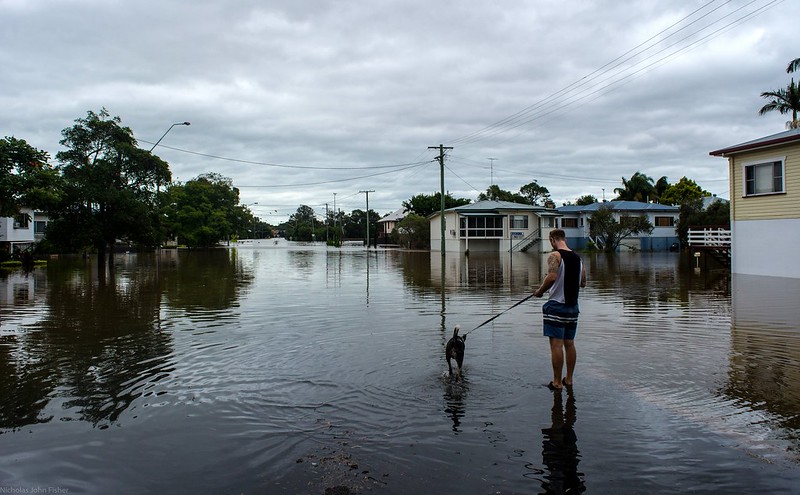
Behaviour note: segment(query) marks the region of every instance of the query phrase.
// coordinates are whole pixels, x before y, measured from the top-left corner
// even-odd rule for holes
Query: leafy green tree
[[[168,204],[165,208],[165,225],[169,234],[177,238],[178,242],[189,247],[213,247],[221,241],[229,239],[236,231],[236,226],[241,222],[242,208],[239,204],[239,191],[232,186],[232,180],[219,174],[211,173],[202,175],[183,184],[173,184],[167,191]]]
[[[440,211],[441,197],[441,193],[436,193],[432,195],[419,194],[402,203],[403,207],[408,211],[420,216],[425,217]],[[466,205],[472,202],[468,199],[460,198],[458,199],[454,198],[449,193],[444,195],[445,209]]]
[[[792,114],[792,120],[786,123],[787,128],[800,128],[800,122],[798,119],[798,111],[800,111],[800,85],[796,84],[792,77],[789,85],[785,88],[781,88],[771,91],[762,92],[760,96],[770,101],[757,112],[762,116],[768,113],[775,111],[783,115],[788,114]],[[786,73],[792,73],[800,69],[800,58],[791,61],[786,68]]]
[[[478,199],[480,201],[485,201],[489,200],[511,202],[523,204],[529,204],[528,199],[520,194],[501,189],[496,185],[490,185],[486,192],[479,194]]]
[[[684,176],[676,183],[669,185],[660,197],[660,203],[668,205],[680,205],[693,200],[699,199],[711,194],[702,189],[696,182]]]
[[[316,216],[315,211],[310,207],[306,205],[301,205],[294,214],[289,217],[289,235],[293,240],[309,242],[315,240]],[[336,235],[340,235],[337,231]]]
[[[413,213],[408,213],[397,225],[394,231],[401,245],[410,249],[430,249],[430,222],[426,217]]]
[[[579,206],[585,206],[593,204],[598,202],[597,198],[595,196],[591,195],[585,195],[583,196],[582,196],[577,199],[575,204]]]
[[[520,190],[520,195],[525,199],[524,204],[542,206],[546,201],[550,199],[550,194],[547,188],[538,184],[536,180],[521,187]]]
[[[359,209],[355,209],[346,217],[344,225],[345,237],[352,239],[366,239],[366,221],[367,217],[364,211]],[[369,213],[369,223],[370,243],[373,244],[377,234],[377,221],[380,220],[380,215],[370,208]]]
[[[654,227],[644,214],[636,216],[622,216],[618,222],[614,217],[613,210],[609,207],[604,206],[593,212],[590,218],[590,235],[598,240],[606,252],[615,252],[623,239],[641,233],[651,233]]]
[[[622,200],[646,202],[654,198],[655,192],[654,182],[652,178],[638,171],[630,177],[627,181],[623,176],[622,181],[623,187],[614,189],[614,192],[618,194],[617,200]]]
[[[139,148],[130,128],[122,126],[119,116],[111,118],[103,108],[100,113],[88,112],[86,118],[76,119],[74,126],[63,130],[60,144],[67,149],[56,154],[63,181],[63,192],[58,205],[49,211],[51,222],[48,229],[48,237],[58,245],[71,249],[96,248],[98,255],[98,263],[102,264],[107,252],[111,263],[115,243],[120,240],[152,247],[160,243],[156,186],[160,183],[169,183],[171,176],[167,163],[149,152]]]
[[[10,217],[19,214],[21,207],[25,206],[39,210],[49,210],[57,203],[60,186],[60,177],[58,173],[48,162],[49,156],[47,152],[32,147],[24,140],[11,137],[5,137],[0,142],[0,217]]]

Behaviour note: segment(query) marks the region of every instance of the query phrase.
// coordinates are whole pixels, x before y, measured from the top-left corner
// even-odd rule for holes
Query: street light
[[[153,146],[150,150],[151,153],[154,149],[161,141],[170,131],[174,126],[178,125],[182,125],[187,126],[191,125],[190,122],[186,121],[184,122],[176,123],[172,124]]]
[[[253,227],[252,232],[254,241],[256,238],[256,226],[257,218],[254,214],[253,217]],[[251,206],[258,205],[258,201],[253,203],[245,205],[244,206],[249,208]]]

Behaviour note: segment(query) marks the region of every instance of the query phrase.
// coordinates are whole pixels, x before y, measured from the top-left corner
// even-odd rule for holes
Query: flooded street
[[[529,300],[468,335],[464,382],[450,382],[443,348],[457,323],[464,334],[527,296],[541,281],[545,255],[522,253],[440,257],[440,253],[337,249],[266,242],[207,252],[164,251],[160,254],[118,255],[115,273],[99,284],[94,260],[62,258],[29,274],[17,271],[0,275],[0,489],[55,489],[70,493],[238,493],[458,493],[462,494],[513,493],[792,493],[800,483],[800,328],[796,320],[800,280],[736,276],[708,267],[695,271],[695,260],[672,253],[583,254],[589,282],[582,294],[577,340],[578,362],[573,390],[554,393],[545,387],[551,374],[548,346],[541,329],[541,300]]]

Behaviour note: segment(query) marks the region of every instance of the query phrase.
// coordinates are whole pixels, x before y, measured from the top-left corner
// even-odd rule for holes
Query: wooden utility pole
[[[446,228],[445,215],[445,197],[444,174],[444,156],[445,158],[444,150],[452,150],[454,147],[445,147],[441,144],[438,146],[432,146],[427,149],[439,149],[439,155],[437,159],[440,165],[440,204],[441,226],[441,255],[443,259],[445,256],[445,232]]]
[[[363,190],[358,193],[366,193],[366,245],[368,251],[370,244],[369,225],[369,192],[376,192],[373,190]]]

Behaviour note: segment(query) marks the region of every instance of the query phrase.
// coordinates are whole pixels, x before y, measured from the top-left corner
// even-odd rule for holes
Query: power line
[[[654,62],[616,80],[611,79],[633,69],[656,56],[699,34],[727,18],[759,1],[753,0],[740,7],[641,60],[631,66],[601,80],[594,79],[591,86],[568,97],[560,103],[555,100],[573,90],[589,84],[588,78],[596,74],[605,75],[636,56],[644,53],[675,34],[698,21],[698,19],[656,43],[652,44],[610,68],[602,70],[637,48],[629,51],[598,69],[534,104],[502,120],[452,141],[462,145],[469,144],[504,133],[530,123],[622,83],[662,62],[671,58],[684,51],[695,47],[700,43],[710,40],[752,17],[758,15],[782,2],[784,0],[773,0],[751,11],[694,42],[679,48]],[[711,1],[638,46],[638,48],[682,22],[712,3]],[[611,82],[592,91],[590,89],[610,80]],[[720,8],[719,7],[701,17],[701,19]],[[531,112],[538,109],[540,110],[531,116]]]

